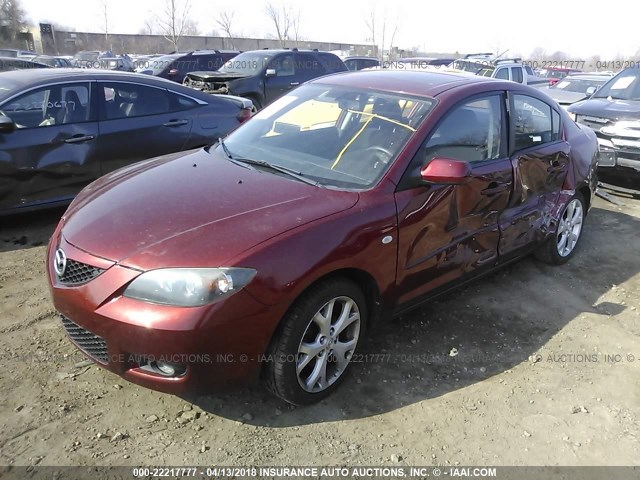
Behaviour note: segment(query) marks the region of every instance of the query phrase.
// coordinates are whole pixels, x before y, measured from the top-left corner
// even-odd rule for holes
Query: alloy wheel
[[[306,329],[299,346],[296,361],[296,371],[299,384],[304,390],[310,393],[316,393],[324,391],[339,379],[345,371],[356,348],[360,333],[361,319],[359,308],[354,300],[345,296],[340,296],[332,299],[323,305],[312,318]]]
[[[558,254],[562,257],[566,257],[572,253],[577,243],[581,233],[584,216],[584,210],[581,201],[575,197],[567,206],[560,222],[558,229],[556,246]]]

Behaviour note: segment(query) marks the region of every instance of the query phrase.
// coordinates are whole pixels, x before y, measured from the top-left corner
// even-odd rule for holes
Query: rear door
[[[100,105],[100,124],[99,157],[103,174],[142,160],[182,150],[188,141],[193,124],[193,112],[199,105],[193,100],[165,89],[147,85],[125,82],[99,82],[98,94]]]
[[[100,169],[97,151],[99,137],[95,98],[95,82],[69,82],[40,87],[9,100],[0,106],[1,110],[16,123],[16,129],[12,133],[0,135],[0,209],[19,206],[27,206],[71,199],[88,183],[100,176]]]
[[[514,192],[504,216],[501,228],[503,232],[499,253],[506,258],[519,255],[522,250],[530,247],[532,243],[542,240],[552,226],[553,211],[557,204],[569,167],[570,146],[562,137],[561,116],[556,109],[544,101],[534,97],[517,93],[510,94],[511,130],[511,159],[515,176]]]
[[[500,92],[468,99],[452,109],[439,123],[421,147],[404,177],[396,194],[399,226],[399,242],[397,282],[402,303],[406,302],[451,283],[480,273],[496,264],[499,239],[499,217],[508,204],[513,181],[511,163],[508,157],[505,100],[504,94]],[[425,185],[419,181],[419,170],[435,157],[444,157],[468,162],[473,172],[470,182],[463,185]]]

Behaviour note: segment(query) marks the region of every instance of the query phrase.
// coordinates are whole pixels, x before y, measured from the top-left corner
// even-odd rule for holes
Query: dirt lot
[[[354,367],[351,378],[336,395],[311,408],[291,408],[258,388],[186,400],[137,387],[87,362],[66,339],[50,302],[44,274],[45,245],[62,211],[53,211],[7,219],[0,222],[0,322],[2,370],[0,374],[0,465],[182,465],[431,465],[517,465],[640,465],[640,200],[625,199],[625,208],[596,199],[578,255],[565,267],[552,268],[528,259],[382,327],[366,344],[364,353],[382,354]]]

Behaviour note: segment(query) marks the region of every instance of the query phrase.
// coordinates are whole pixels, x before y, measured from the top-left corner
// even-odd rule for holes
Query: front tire
[[[308,405],[319,401],[331,394],[345,378],[356,350],[363,335],[367,319],[367,312],[365,298],[358,286],[346,279],[338,278],[324,281],[311,289],[300,298],[286,315],[270,349],[265,375],[267,387],[277,396],[294,405]]]
[[[536,258],[546,263],[554,265],[560,265],[565,263],[574,255],[581,237],[586,215],[586,206],[583,196],[577,191],[564,208],[561,215],[557,230],[535,253]]]

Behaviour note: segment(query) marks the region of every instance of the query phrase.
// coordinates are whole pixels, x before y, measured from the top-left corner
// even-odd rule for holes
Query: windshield
[[[387,170],[401,149],[434,106],[434,100],[385,93],[369,90],[313,84],[300,87],[294,93],[284,96],[254,116],[251,120],[231,134],[225,141],[228,152],[235,160],[246,159],[263,161],[298,172],[308,179],[329,187],[353,189],[365,189],[374,185]],[[224,155],[224,149],[219,145],[218,150]]]
[[[12,82],[8,82],[6,78],[0,78],[0,102],[4,100],[5,98],[14,94],[16,89],[16,84]]]
[[[273,55],[271,55],[260,52],[245,52],[227,61],[218,71],[224,73],[237,73],[251,75],[255,75],[268,65]]]
[[[75,60],[84,61],[94,61],[98,60],[99,56],[100,56],[98,52],[81,52],[76,54],[74,58]]]
[[[627,100],[640,100],[640,70],[636,69],[629,69],[620,73],[610,80],[595,94],[593,98],[607,98]]]
[[[493,74],[495,70],[495,67],[488,66],[484,68],[477,72],[477,76],[492,77]]]
[[[565,79],[559,82],[554,86],[550,88],[555,89],[559,89],[564,91],[581,93],[585,93],[591,87],[599,88],[601,86],[605,83],[605,79],[600,80],[592,79],[579,79],[575,78],[565,77]]]

